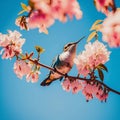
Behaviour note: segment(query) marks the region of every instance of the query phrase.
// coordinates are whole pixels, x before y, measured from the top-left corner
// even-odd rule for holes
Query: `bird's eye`
[[[72,43],[68,44],[67,48],[68,47],[72,45],[73,44],[70,44]]]
[[[66,50],[73,44],[70,43],[68,44],[64,47],[64,51],[68,51]]]
[[[64,49],[65,51],[67,48],[67,46],[65,46]]]

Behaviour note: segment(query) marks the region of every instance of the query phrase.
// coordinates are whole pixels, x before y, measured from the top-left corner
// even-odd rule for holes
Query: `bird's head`
[[[78,41],[69,43],[64,46],[63,51],[65,52],[70,51],[71,52],[75,52],[76,51],[76,47],[79,42],[84,38],[85,38],[85,36],[83,37],[79,40]]]

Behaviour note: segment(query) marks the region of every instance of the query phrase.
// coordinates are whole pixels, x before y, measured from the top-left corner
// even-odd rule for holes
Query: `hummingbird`
[[[74,63],[73,61],[76,56],[76,49],[77,45],[84,37],[81,38],[81,39],[75,42],[72,42],[65,45],[63,49],[63,52],[55,57],[55,59],[54,59],[51,67],[52,67],[57,71],[64,74],[65,76],[72,68]],[[62,80],[63,76],[58,73],[54,71],[50,71],[47,78],[46,79],[42,81],[40,85],[43,86],[48,86],[54,81],[58,79]]]

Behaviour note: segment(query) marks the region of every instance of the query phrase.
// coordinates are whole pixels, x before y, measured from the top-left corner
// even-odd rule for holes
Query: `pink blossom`
[[[93,100],[93,95],[92,91],[93,93],[91,85],[87,84],[83,89],[82,91],[83,95],[85,95],[87,101],[91,100],[92,98]]]
[[[9,37],[7,35],[3,34],[0,33],[0,47],[6,47],[10,42]]]
[[[108,93],[104,93],[100,94],[96,94],[96,98],[97,98],[101,101],[106,101],[108,97]]]
[[[72,19],[75,14],[75,16],[78,20],[79,19],[82,17],[82,10],[81,12],[80,7],[77,1],[75,0],[71,0],[69,3],[69,0],[63,1],[65,0],[57,0],[53,2],[52,1],[51,7],[52,5],[52,10],[54,14],[52,15],[57,19],[58,19],[63,22],[66,22],[67,20],[67,15]]]
[[[93,44],[89,42],[89,43],[85,45],[85,50],[81,53],[74,59],[74,63],[76,64],[79,74],[83,75],[85,77],[89,74],[91,70],[92,70],[101,63],[104,64],[109,60],[109,57],[110,53],[106,48],[103,43],[98,42],[100,41],[95,41]]]
[[[17,60],[14,64],[14,71],[17,76],[22,79],[23,76],[26,75],[30,74],[31,70],[31,67],[28,65],[29,64],[22,60]]]
[[[79,80],[72,80],[71,82],[69,78],[64,78],[66,79],[62,82],[62,86],[65,91],[69,92],[71,89],[73,94],[74,94],[79,92],[82,88],[82,86]]]
[[[28,25],[28,18],[24,17],[18,17],[15,22],[16,25],[20,27],[21,30],[25,29],[29,30]]]
[[[91,100],[92,98],[93,100],[93,90],[92,85],[91,85],[86,82],[84,82],[84,87],[82,91],[83,95],[85,95],[87,101]]]
[[[32,13],[28,20],[28,27],[31,28],[36,28],[36,27],[40,29],[40,32],[45,32],[48,27],[49,27],[54,23],[54,19],[52,17],[50,13],[45,13],[41,11],[36,11]]]
[[[69,0],[67,0],[68,2],[68,4],[66,8],[66,12],[71,19],[72,19],[74,15],[77,19],[80,19],[82,16],[82,10],[81,12],[80,7],[77,1],[75,0],[71,0],[71,2],[69,2]],[[65,0],[63,0],[63,1],[64,1]]]
[[[74,94],[79,92],[82,88],[82,87],[81,83],[77,80],[73,80],[75,81],[71,82],[72,93]]]
[[[40,72],[38,71],[34,71],[36,72],[32,72],[26,76],[27,82],[32,81],[30,82],[34,83],[38,81]]]
[[[8,33],[9,34],[0,34],[0,47],[2,47],[3,48],[1,54],[3,53],[3,54],[2,58],[5,59],[11,58],[14,57],[15,54],[18,54],[22,52],[22,48],[21,50],[23,43],[24,45],[25,39],[21,38],[21,34],[17,31],[13,31],[13,32],[9,30]]]
[[[65,91],[69,92],[71,89],[71,84],[69,79],[67,78],[62,82],[62,86]]]
[[[102,85],[98,84],[99,83],[96,84],[95,82],[89,83],[85,82],[84,85],[83,92],[82,90],[83,95],[85,95],[87,101],[91,100],[91,98],[92,100],[94,96],[100,100],[101,101],[106,101],[106,100],[108,96],[108,92],[103,90]]]
[[[36,10],[32,11],[32,12],[28,19],[27,24],[28,29],[31,28],[31,29],[35,28],[39,28],[40,33],[41,32],[45,32],[44,33],[48,34],[47,28],[48,29],[52,24],[53,26],[54,20],[54,18],[53,18],[50,5],[49,5],[47,0],[31,0],[31,1],[34,5],[34,9]]]
[[[109,47],[119,47],[120,45],[120,11],[118,10],[113,14],[114,13],[110,13],[104,21],[102,25],[102,27],[100,31],[101,31],[103,36],[102,39],[107,42],[109,42],[107,43],[111,46]]]
[[[94,0],[96,8],[97,8],[97,10],[102,12],[107,15],[109,12],[108,8],[109,6],[113,6],[114,2],[113,4],[113,0]]]
[[[40,33],[41,32],[43,32],[47,34],[48,33],[47,29],[52,25],[53,25],[56,19],[62,21],[62,22],[66,22],[67,20],[67,16],[69,16],[71,20],[72,19],[74,15],[77,19],[80,19],[82,16],[82,10],[81,12],[80,7],[77,1],[78,0],[70,0],[72,1],[66,0],[53,0],[55,1],[51,0],[30,0],[30,4],[31,10],[27,12],[30,12],[29,16],[26,18],[22,17],[21,17],[16,20],[16,24],[18,27],[19,25],[21,29],[26,29],[26,25],[27,27],[27,29],[38,28],[39,28]],[[20,20],[23,18],[25,18],[22,21]]]
[[[14,57],[15,54],[13,50],[12,51],[12,47],[8,46],[8,47],[2,49],[3,51],[2,52],[4,52],[2,56],[2,59],[6,59]],[[1,54],[2,54],[3,53],[1,53]]]
[[[101,101],[106,101],[106,100],[108,96],[108,91],[105,90],[105,92],[103,89],[99,84],[98,89],[96,92],[97,93],[94,93],[96,97],[97,98]]]

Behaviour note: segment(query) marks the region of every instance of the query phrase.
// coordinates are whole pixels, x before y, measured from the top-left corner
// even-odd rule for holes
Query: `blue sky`
[[[16,59],[10,60],[2,60],[0,56],[0,120],[114,120],[120,120],[120,96],[114,93],[110,93],[108,98],[107,103],[102,103],[96,99],[94,99],[87,103],[84,96],[80,92],[77,94],[68,93],[63,90],[59,81],[55,82],[48,87],[42,87],[38,84],[47,76],[48,70],[41,67],[41,73],[40,78],[38,82],[34,84],[25,82],[25,77],[21,80],[17,78],[13,71],[13,65]],[[26,38],[26,42],[23,47],[23,51],[28,52],[35,51],[34,46],[39,45],[43,47],[45,51],[41,56],[41,62],[47,65],[51,65],[52,59],[58,54],[62,52],[63,47],[66,43],[75,41],[85,35],[89,35],[89,29],[94,21],[98,19],[103,19],[106,17],[101,13],[97,12],[93,4],[93,0],[78,0],[80,4],[81,8],[83,12],[83,18],[80,20],[73,19],[64,24],[57,21],[55,23],[52,27],[49,28],[49,34],[47,35],[39,33],[37,29],[28,31],[21,31],[15,24],[15,20],[20,9],[21,11],[20,2],[27,3],[27,0],[0,0],[0,33],[7,33],[7,29],[13,30],[17,30],[22,33],[24,38]],[[110,61],[106,65],[108,68],[109,72],[105,74],[105,83],[116,90],[120,91],[120,76],[119,78],[120,70],[119,71],[120,63],[120,48],[112,49],[108,47],[108,49],[112,52],[110,57]],[[79,45],[77,49],[77,53],[83,50],[86,40],[83,40]],[[69,75],[76,75],[77,73],[75,65]],[[117,6],[120,6],[120,1],[116,0]]]

